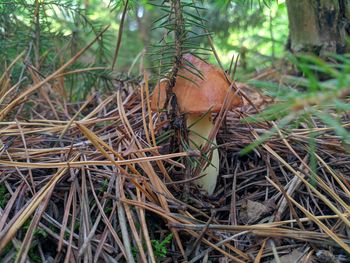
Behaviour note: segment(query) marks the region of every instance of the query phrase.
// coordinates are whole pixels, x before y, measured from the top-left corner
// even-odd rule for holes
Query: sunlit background
[[[52,70],[74,55],[83,47],[93,39],[98,32],[108,25],[109,29],[97,43],[83,55],[74,67],[81,68],[96,66],[110,67],[114,53],[123,9],[122,1],[80,0],[82,1],[53,1],[49,2],[39,1],[40,6],[38,16],[36,5],[31,1],[16,1],[0,6],[0,59],[5,62],[0,67],[10,63],[20,52],[34,48],[35,34],[40,34],[40,40],[37,61],[44,72]],[[216,50],[224,67],[229,68],[232,59],[241,54],[235,79],[244,79],[249,72],[255,72],[272,65],[283,55],[288,37],[288,20],[286,8],[284,1],[227,1],[218,1],[210,0],[201,5],[200,12],[206,27],[213,37]],[[129,76],[136,76],[141,74],[140,63],[151,73],[156,73],[155,61],[150,55],[155,49],[151,47],[158,44],[164,34],[164,29],[155,27],[154,22],[163,15],[161,8],[150,4],[157,1],[134,1],[130,2],[126,17],[121,45],[114,73],[129,72]],[[69,87],[69,82],[65,83],[71,91],[72,99],[77,99],[85,96],[97,83],[91,83],[91,76],[82,82],[76,82],[73,87]],[[207,37],[201,37],[195,44],[203,48],[209,48]],[[214,55],[204,55],[211,63],[216,63]],[[22,72],[19,67],[14,74]],[[108,78],[104,78],[104,83],[108,82]]]

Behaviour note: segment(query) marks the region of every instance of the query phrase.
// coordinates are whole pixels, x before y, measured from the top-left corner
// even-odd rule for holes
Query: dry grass
[[[4,192],[0,198],[0,262],[43,262],[50,260],[61,262],[175,262],[186,260],[193,262],[268,262],[273,259],[277,262],[284,262],[283,256],[297,250],[303,262],[325,262],[326,255],[344,261],[350,250],[349,240],[350,212],[349,157],[340,141],[330,129],[322,127],[315,129],[295,129],[288,133],[278,129],[278,134],[251,154],[240,157],[239,151],[272,127],[275,123],[240,124],[240,119],[256,111],[248,105],[236,112],[229,112],[219,119],[224,123],[218,133],[221,156],[221,176],[214,196],[208,197],[184,177],[186,158],[198,159],[198,152],[169,149],[169,126],[165,116],[151,113],[149,106],[149,90],[147,80],[139,84],[131,80],[115,93],[104,97],[93,94],[83,102],[69,103],[53,89],[55,79],[60,77],[69,63],[45,79],[28,67],[33,83],[21,94],[16,94],[16,85],[11,86],[7,72],[2,76],[1,119],[0,184]],[[316,131],[323,135],[317,138],[317,174],[311,169],[308,148],[308,133]],[[169,244],[160,243],[169,236]],[[166,255],[162,255],[162,248],[166,249]]]

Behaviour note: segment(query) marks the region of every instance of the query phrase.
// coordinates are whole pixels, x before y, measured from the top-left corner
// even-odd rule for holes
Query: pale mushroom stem
[[[208,139],[210,133],[214,125],[211,120],[211,114],[209,113],[203,117],[198,115],[192,114],[187,114],[187,126],[189,130],[189,143],[191,148],[203,147],[206,143]],[[211,163],[203,170],[201,174],[205,174],[207,175],[195,181],[197,184],[207,191],[209,195],[213,194],[216,184],[219,171],[219,157],[218,150],[214,149],[212,153]],[[216,138],[214,138],[212,146],[216,145]]]

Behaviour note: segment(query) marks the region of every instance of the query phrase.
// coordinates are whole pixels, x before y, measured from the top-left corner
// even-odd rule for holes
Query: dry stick
[[[119,247],[122,252],[122,253],[127,260],[128,258],[128,257],[123,244],[121,240],[116,232],[113,227],[106,215],[103,209],[93,188],[92,189],[91,188],[92,192],[94,198],[96,202],[97,207],[101,214],[104,221],[106,225],[110,231],[111,236],[112,235]]]
[[[144,55],[146,51],[144,46],[144,49],[140,51],[136,57],[134,59],[131,65],[128,70],[127,75],[129,78],[131,74],[133,69],[140,57],[141,57],[140,66],[143,64],[142,58]],[[140,71],[139,74],[140,76],[142,73],[142,71]],[[136,16],[137,18],[139,17],[137,16]]]
[[[132,248],[130,240],[127,226],[127,222],[126,218],[128,218],[129,222],[129,224],[132,230],[132,235],[133,233],[135,237],[135,227],[132,222],[130,222],[129,218],[129,214],[125,205],[125,208],[121,202],[120,203],[120,198],[124,197],[123,188],[124,184],[120,175],[115,178],[115,193],[117,209],[118,217],[123,239],[123,243],[127,253],[128,257],[127,261],[130,262],[135,262],[132,252]],[[140,247],[139,242],[137,242],[138,248],[141,254],[141,258],[145,261],[145,257],[142,245],[142,243]],[[116,167],[117,174],[121,174],[118,171],[119,169]],[[121,147],[119,144],[119,152]],[[134,238],[137,239],[137,237]]]
[[[234,55],[233,53],[230,64],[228,71],[228,75],[230,76],[234,74],[234,72],[232,72],[232,68],[235,56]]]
[[[81,233],[81,240],[79,244],[80,249],[82,245],[86,242],[87,242],[87,246],[86,250],[88,250],[82,255],[78,256],[78,260],[81,260],[85,262],[91,262],[92,260],[90,256],[91,254],[92,256],[91,245],[89,241],[88,243],[88,233],[90,232],[91,226],[91,222],[90,211],[91,211],[89,199],[87,182],[86,169],[82,167],[81,172],[81,185],[80,190],[78,187],[78,193],[80,193],[80,207],[81,207],[79,232]],[[94,189],[90,189],[93,191],[94,193]],[[81,256],[84,256],[82,260]]]
[[[266,243],[268,239],[264,239],[264,240],[258,253],[254,261],[254,263],[259,263],[261,262],[261,258],[262,258]]]
[[[288,197],[292,203],[296,206],[309,218],[314,222],[331,238],[340,246],[346,251],[349,253],[350,253],[350,246],[347,244],[334,233],[323,223],[316,217],[301,205],[297,202],[290,196],[288,196]],[[279,190],[279,188],[272,180],[267,177],[266,178],[275,188]]]
[[[164,192],[171,196],[173,196],[172,195],[156,174],[153,168],[149,162],[145,162],[145,163],[140,164],[143,170],[146,172],[150,179],[152,184],[157,190],[159,192]],[[142,147],[135,134],[130,124],[128,119],[126,118],[125,111],[120,97],[120,93],[119,90],[117,94],[118,106],[119,114],[124,125],[128,130],[128,132],[135,140],[139,148],[143,148]],[[173,233],[177,244],[184,258],[186,258],[185,252],[182,245],[180,237],[177,231],[176,230],[172,230]],[[161,205],[166,211],[170,211],[167,201],[162,195],[157,195],[159,201]]]
[[[40,243],[38,243],[38,250],[41,260],[41,262],[45,262],[46,261],[42,246],[42,244]]]
[[[270,239],[269,242],[270,246],[271,246],[274,257],[276,263],[282,263],[279,256],[275,245],[273,241],[273,240]]]
[[[53,73],[40,82],[29,88],[21,93],[17,98],[13,100],[4,108],[0,111],[0,121],[4,119],[4,118],[14,107],[18,105],[29,95],[38,89],[43,85],[56,78],[58,74],[61,74],[64,70],[75,62],[85,51],[91,47],[94,43],[94,42],[110,27],[108,26],[100,32],[95,38],[92,42],[89,43],[86,47],[81,50],[72,58],[57,70]]]
[[[180,200],[175,199],[169,196],[167,196],[163,193],[159,193],[157,194],[161,194],[167,197],[167,199],[171,200],[175,202],[181,203],[181,205],[183,205],[190,208],[190,209],[195,211],[203,216],[208,218],[209,220],[209,217],[201,211],[180,201]],[[243,252],[239,250],[234,247],[227,245],[226,245],[229,249],[240,255],[245,258],[249,258]],[[193,217],[189,214],[191,213],[186,212],[185,214],[190,217]],[[216,239],[218,238],[214,237],[212,237]],[[209,244],[211,244],[210,241]],[[203,174],[202,176],[204,176]]]
[[[232,230],[231,228],[225,229],[225,225],[220,225],[220,229],[217,230],[235,232],[239,232],[243,231],[248,232],[254,235],[266,238],[289,238],[299,240],[305,242],[312,242],[320,244],[324,246],[326,244],[332,246],[337,246],[334,242],[330,242],[328,234],[318,233],[314,231],[306,231],[294,230],[279,228],[259,228],[247,226],[244,229],[243,225],[241,230]],[[200,230],[205,225],[174,224],[174,228],[175,227],[189,231],[192,230]],[[208,227],[212,230],[212,225]]]
[[[101,215],[99,213],[95,221],[94,225],[91,230],[88,236],[81,247],[79,251],[79,256],[83,255],[85,249],[87,248],[95,234],[96,231],[99,225],[100,220],[102,216]],[[91,175],[89,171],[88,172],[90,185],[91,187],[92,190],[94,186],[93,185]],[[125,240],[124,243],[123,242],[127,255],[128,253],[128,248],[130,248],[130,245],[126,244]],[[122,229],[122,227],[123,219],[119,217],[120,225]],[[106,202],[103,202],[102,207],[104,208]],[[127,261],[130,262],[134,262],[128,259]],[[114,210],[113,210],[111,214],[112,216]],[[93,191],[95,191],[94,189]],[[130,251],[131,253],[131,250]]]
[[[115,180],[115,196],[117,200],[116,201],[119,224],[121,229],[123,241],[124,246],[128,257],[127,260],[129,262],[135,262],[132,252],[132,248],[131,244],[128,230],[127,226],[127,222],[126,218],[130,219],[128,214],[126,217],[126,207],[123,207],[123,205],[120,201],[119,202],[120,198],[124,197],[122,192],[123,186],[124,185],[121,179],[121,176],[117,176]],[[138,246],[138,248],[142,255],[142,259],[145,259],[144,252],[142,249],[142,246]],[[129,224],[132,229],[132,233],[134,234],[134,230],[132,227],[130,221]],[[118,168],[116,166],[116,174],[120,173],[118,172]],[[120,145],[119,147],[119,152],[120,150]]]
[[[67,71],[58,75],[57,74],[57,78],[63,77],[69,75],[80,73],[82,73],[95,70],[105,70],[109,68],[106,67],[89,67],[91,68],[77,69],[69,71]]]
[[[127,11],[129,0],[126,0],[123,11],[119,28],[118,33],[117,41],[117,45],[115,51],[112,64],[112,70],[114,70],[116,61],[118,56],[119,51],[121,43],[123,31],[124,23]]]
[[[138,248],[140,256],[142,262],[147,262],[146,256],[144,250],[143,245],[137,231],[131,212],[128,204],[123,203],[119,201],[120,199],[117,202],[119,203],[121,207],[124,206],[125,213],[127,218],[129,222],[129,225],[134,238],[134,240]],[[123,190],[123,183],[122,183],[119,185],[120,197],[124,199],[125,198],[125,194]],[[120,182],[121,181],[120,179],[122,178],[119,178]]]
[[[237,172],[240,165],[240,160],[236,165],[236,167],[234,172],[234,176],[232,184],[232,190],[230,206],[230,212],[229,216],[231,225],[237,225],[237,209],[236,196],[237,178]],[[235,247],[238,247],[238,243],[235,241],[234,243]]]
[[[303,261],[303,263],[312,263],[313,259],[312,254],[316,251],[310,250],[312,251],[309,251],[307,255],[305,255],[307,251],[305,251]]]
[[[158,150],[162,147],[161,146],[157,146],[155,147],[145,148],[140,150],[136,150],[136,151],[132,153],[143,152],[149,152],[156,156],[160,156],[164,154],[160,154]],[[177,161],[170,159],[164,159],[163,161],[172,165],[175,167],[178,167],[183,169],[187,168],[183,164]],[[172,181],[172,180],[163,164],[162,163],[162,167],[160,168],[162,173],[165,174],[165,177],[169,177],[169,180]],[[188,152],[188,155],[186,156],[193,156],[195,155],[191,153],[193,152]],[[174,187],[175,190],[180,190],[176,187]],[[164,172],[163,173],[163,168],[166,171]],[[157,165],[159,161],[156,161]]]
[[[20,169],[18,167],[14,167],[16,168],[16,170],[20,176],[23,181],[24,182],[25,182],[29,189],[32,195],[33,194],[34,194],[30,184],[29,183],[26,177],[27,176],[24,176]],[[6,153],[10,162],[12,162],[12,158],[8,151],[6,149]]]
[[[39,222],[39,227],[43,229],[49,235],[54,239],[58,241],[59,239],[59,235],[43,223]],[[68,246],[69,244],[69,242],[65,240],[63,241],[64,245]],[[78,247],[72,244],[71,243],[72,248],[76,250],[78,250]],[[74,236],[77,240],[79,237],[79,236],[73,232],[73,238]],[[45,215],[45,213],[44,212],[43,218],[47,219]],[[70,231],[67,232],[71,233]],[[74,218],[76,219],[75,216]]]
[[[27,163],[30,163],[29,155],[28,154],[27,144],[24,136],[23,131],[20,124],[18,122],[17,117],[15,120],[17,124],[18,128],[20,132],[21,137],[25,151],[25,155],[27,160]],[[29,168],[28,170],[29,176],[32,186],[32,193],[34,194],[36,193],[35,186],[33,178],[32,169]]]
[[[315,155],[320,162],[321,162],[323,166],[325,166],[327,170],[333,177],[338,183],[344,192],[349,196],[350,196],[350,188],[349,183],[345,180],[347,179],[342,178],[343,180],[343,181],[338,177],[336,173],[332,170],[320,156],[315,153]],[[348,187],[345,186],[347,185]]]
[[[104,230],[98,243],[99,243],[96,249],[94,259],[94,263],[100,262],[99,261],[99,257],[102,251],[104,244],[105,243],[107,238],[109,234],[107,225]],[[111,213],[108,220],[111,221],[112,221],[117,205],[117,204],[118,203],[114,202]]]
[[[282,193],[284,202],[281,202],[282,208],[280,206],[275,214],[274,220],[278,220],[279,221],[282,214],[281,210],[283,212],[285,208],[288,204],[291,213],[296,221],[299,227],[305,232],[305,228],[300,219],[292,203],[288,197],[294,192],[294,188],[289,187],[287,192],[279,181],[275,173],[272,168],[270,163],[265,160],[265,164],[266,163],[272,177],[272,179],[279,188],[279,191]],[[311,242],[311,246],[315,251],[316,247]],[[300,179],[297,177],[296,177],[296,178]]]
[[[17,232],[36,209],[44,199],[46,196],[57,183],[66,173],[69,168],[61,168],[57,172],[44,187],[41,188],[39,192],[34,195],[30,203],[27,203],[21,210],[21,211],[16,214],[9,223],[0,233],[0,254],[10,240],[14,237]],[[71,159],[73,160],[77,159],[79,155],[77,154]]]
[[[2,90],[0,91],[1,95],[3,93],[7,94],[5,93],[12,89],[11,86],[11,80],[10,76],[6,76],[8,77],[4,80],[4,83],[0,83],[0,87]],[[15,86],[19,84],[17,83],[20,83],[20,81],[18,81],[15,85]],[[0,97],[1,98],[3,95],[0,96]]]
[[[346,225],[350,226],[350,221],[345,217],[342,214],[337,208],[337,207],[330,202],[325,196],[312,185],[302,176],[300,172],[295,171],[295,169],[276,153],[271,147],[266,144],[263,144],[263,147],[273,156],[278,160],[295,175],[324,202],[329,208],[339,216]],[[324,182],[319,176],[315,176],[317,180],[324,190],[327,192],[336,200],[342,205],[344,209],[350,212],[350,208],[339,196],[334,194],[332,190]],[[287,146],[294,154],[304,165],[306,169],[308,166],[300,157],[289,144],[285,139],[284,139]],[[256,139],[260,138],[258,134],[254,131],[251,132]]]
[[[321,177],[316,175],[315,177],[320,186],[324,189],[325,193],[326,192],[342,205],[344,209],[350,212],[350,207],[346,204],[344,200],[339,197],[338,195],[334,194],[333,190],[321,179]],[[283,136],[280,130],[277,125],[273,122],[272,121],[273,124],[276,128],[279,135],[282,139],[285,144],[288,148],[294,155],[294,156],[298,158],[298,159],[311,174],[315,174],[314,173],[312,170],[305,162],[295,151],[289,143]],[[350,225],[350,221],[346,220],[345,222],[349,227]]]
[[[146,243],[147,249],[150,259],[151,263],[156,263],[155,256],[154,254],[152,245],[151,240],[149,235],[148,226],[145,216],[145,209],[141,208],[137,208],[139,209],[140,219],[142,229]],[[140,202],[145,202],[145,195],[142,193],[137,189],[137,197]]]
[[[234,81],[234,78],[237,70],[238,62],[240,57],[239,54],[236,58],[236,59],[232,73],[232,81]],[[229,74],[225,77],[228,78],[230,75]],[[243,94],[243,93],[244,92],[240,93]]]
[[[50,122],[55,123],[62,124],[64,125],[47,125],[50,127],[40,128],[42,127],[36,128],[31,127],[27,128],[23,128],[23,133],[25,134],[48,133],[53,133],[60,132],[65,126],[68,121],[57,122],[57,121],[50,120]],[[107,117],[105,118],[100,118],[102,119],[94,118],[88,119],[79,121],[79,123],[86,125],[95,125],[98,123],[100,123],[117,119],[117,117]],[[7,136],[16,136],[18,132],[16,128],[10,127],[11,128],[6,128],[1,130],[1,134]],[[33,124],[33,125],[38,126],[45,126],[45,124],[33,123],[32,124],[29,120],[28,123],[21,122],[21,125],[29,126]],[[133,109],[128,112],[128,115],[131,115],[137,112],[139,109],[138,107],[134,107],[137,109]],[[12,124],[16,124],[17,123],[11,122],[0,122],[0,125]],[[81,146],[85,144],[87,142],[78,142],[80,143],[75,143],[74,146]],[[108,134],[100,137],[103,138],[109,137],[112,135]],[[72,127],[76,127],[76,123],[72,123]],[[38,151],[44,149],[37,149]]]
[[[273,171],[272,167],[269,164],[268,168],[269,168],[273,175],[273,179],[277,185],[283,188],[282,192],[283,196],[283,197],[279,202],[279,206],[275,214],[275,216],[274,220],[276,221],[280,221],[282,215],[287,206],[288,205],[294,217],[297,216],[294,209],[291,205],[292,205],[286,197],[285,193],[286,193],[291,196],[292,196],[293,193],[298,187],[302,182],[301,181],[298,177],[293,177],[293,178],[290,183],[287,190],[284,189],[280,183],[279,183],[277,178]],[[299,222],[299,217],[296,217],[299,227],[303,228]],[[303,164],[300,165],[303,166]]]
[[[115,99],[116,94],[113,95],[109,96],[103,101],[95,108],[86,116],[80,121],[83,122],[90,120],[88,119],[90,119],[99,112],[102,108],[106,108],[104,107]]]
[[[199,174],[199,175],[191,177],[192,178],[180,180],[170,182],[166,182],[165,185],[170,185],[183,184],[194,181],[203,177],[207,175],[205,174]],[[196,154],[194,155],[190,155],[193,156],[199,157],[201,156]],[[200,165],[201,167],[204,163]]]
[[[235,240],[236,237],[249,233],[249,231],[244,231],[242,232],[225,239],[218,242],[213,246],[218,247],[219,247],[230,241]],[[193,263],[197,261],[206,255],[208,255],[210,251],[211,251],[216,248],[212,247],[210,247],[204,251],[199,255],[190,261],[189,262],[189,263]],[[242,263],[244,262],[248,262],[248,258],[246,258],[246,261],[243,261],[235,257],[230,259],[232,260],[232,262]]]
[[[77,126],[96,148],[108,159],[111,163],[120,168],[121,173],[125,175],[129,175],[129,174],[125,169],[120,166],[122,165],[126,165],[131,171],[133,173],[139,177],[139,178],[143,178],[139,172],[135,168],[132,164],[139,163],[139,161],[135,162],[130,162],[130,160],[124,160],[124,159],[121,154],[113,150],[108,144],[103,141],[95,134],[88,129],[83,125],[78,123],[76,123]],[[143,191],[145,192],[145,190],[141,187],[139,183],[133,180],[132,181],[133,183]],[[121,161],[115,161],[115,159],[110,156],[110,152],[111,153],[117,158],[123,160]],[[152,200],[151,196],[146,192],[146,194],[148,194],[148,197]],[[108,149],[108,153],[104,148]],[[136,158],[139,159],[141,158]]]
[[[139,218],[140,223],[141,221],[141,228],[146,240],[146,245],[149,252],[149,254],[151,262],[156,262],[154,256],[153,250],[148,231],[145,216],[144,209],[138,207],[139,213],[138,212]],[[135,227],[134,224],[129,207],[124,204],[128,219],[129,219],[133,233],[141,254],[141,258],[145,258],[141,261],[147,261],[144,255],[144,251],[142,243],[141,245],[141,240],[138,235]],[[123,142],[127,145],[131,145],[134,147],[135,140],[133,140],[130,144],[125,138]],[[137,197],[138,201],[141,201],[140,190],[136,188],[137,190]],[[125,198],[125,194],[122,188],[120,188],[120,190],[122,194],[122,198]],[[139,151],[134,152],[134,154],[137,153],[143,153],[142,149]],[[144,199],[145,198],[144,194],[142,192],[143,198]],[[119,201],[120,197],[118,197]]]
[[[0,106],[3,103],[4,99],[21,85],[21,81],[22,82],[27,78],[24,78],[19,81],[9,89],[0,97]]]
[[[289,194],[283,187],[279,181],[269,162],[268,163],[265,157],[265,162],[274,182],[280,187],[280,191],[285,199],[290,209],[293,216],[296,220],[299,226],[302,230],[306,230],[305,229],[298,216],[293,206],[287,197]],[[277,218],[279,222],[280,216],[280,215],[276,213],[275,218],[276,220]]]
[[[107,237],[108,229],[109,228],[105,227],[100,239],[98,240],[98,244],[94,252],[95,252],[94,257],[94,262],[96,263],[99,259],[102,249],[105,245],[106,237]],[[112,173],[108,184],[107,191],[103,194],[105,195],[109,195],[112,191],[114,188],[114,184],[116,177],[114,173]],[[112,208],[110,213],[109,220],[111,222],[113,217],[115,213],[116,207],[117,206],[116,202],[113,202]],[[107,203],[107,199],[104,197],[103,203],[102,205],[103,209]],[[108,167],[104,167],[102,168],[106,171],[109,170]],[[88,170],[89,176],[90,176],[90,180],[92,180],[91,177],[90,170]],[[106,247],[107,249],[107,244]]]
[[[102,217],[101,214],[98,214],[94,224],[90,230],[88,230],[89,232],[80,248],[78,252],[78,256],[80,257],[84,254],[86,249],[88,249],[90,246],[91,241],[94,236],[97,229],[99,225],[99,223]],[[91,189],[93,189],[94,186],[93,185],[91,177],[91,174],[89,170],[87,170],[88,177],[90,184]],[[103,208],[105,204],[105,201],[102,206]],[[86,159],[86,156],[84,156],[84,159]],[[90,261],[88,262],[93,262],[91,261]],[[84,174],[83,176],[85,176]],[[91,210],[90,208],[89,210]]]
[[[92,94],[87,98],[85,102],[79,109],[76,113],[67,124],[65,128],[62,131],[58,139],[59,140],[61,140],[65,134],[72,124],[82,111],[91,101],[95,96],[97,94]]]
[[[74,183],[74,189],[72,203],[73,201],[72,210],[71,224],[70,233],[69,242],[64,261],[64,263],[68,263],[70,260],[71,253],[72,249],[72,245],[74,232],[75,223],[76,217],[75,219],[76,211],[76,202],[77,204],[76,197],[76,189],[75,185],[78,184],[77,179],[76,177],[73,183]],[[61,238],[60,240],[62,240]]]
[[[196,237],[200,236],[196,232],[188,228],[190,221],[184,220],[184,218],[174,218],[174,215],[167,211],[159,209],[160,208],[153,205],[152,205],[131,200],[127,199],[124,199],[120,201],[136,206],[142,207],[162,217],[168,221],[169,227],[171,227],[174,233],[175,229],[173,227],[179,228],[178,227],[179,225],[183,226],[186,232],[195,237]],[[245,262],[236,257],[230,254],[216,245],[205,239],[203,237],[202,242],[216,250],[236,262],[244,263],[242,262]],[[243,257],[247,259],[248,259],[248,255],[247,257],[243,252],[239,253],[240,251],[236,248],[235,252],[239,254]],[[183,224],[179,223],[178,222],[177,224],[178,220],[182,220]],[[204,226],[203,224],[202,227],[197,229],[198,230],[202,230]]]
[[[206,222],[205,226],[200,233],[193,245],[191,249],[188,253],[188,257],[190,257],[193,253],[201,241],[205,234],[208,229],[209,226],[213,219],[215,215],[215,211],[214,210],[211,216],[207,222]]]
[[[67,201],[65,203],[65,207],[63,216],[62,225],[60,232],[60,239],[58,243],[57,252],[61,252],[61,251],[63,244],[64,236],[66,229],[69,217],[69,214],[71,207],[73,199],[73,195],[75,194],[75,185],[74,180],[71,184],[69,193]]]
[[[44,213],[43,215],[43,219],[49,223],[57,228],[61,228],[62,226],[62,224],[54,218],[49,215],[50,214]],[[78,182],[75,186],[77,194],[80,189],[80,186]],[[74,238],[79,239],[79,235],[74,233]],[[55,239],[57,236],[57,240],[59,239],[59,235],[55,234]],[[41,227],[43,227],[43,224],[41,223],[38,225]],[[67,233],[70,233],[70,230],[66,229]],[[76,176],[72,179],[74,180],[78,177]],[[73,247],[76,249],[78,249],[78,247],[76,246]],[[67,178],[68,181],[71,178]],[[75,170],[76,174],[78,174],[77,171],[76,172]]]
[[[258,235],[267,237],[270,235],[274,237],[282,237],[283,235],[288,236],[288,234],[302,240],[308,235],[318,239],[324,239],[327,235],[319,232],[304,230],[306,231],[298,230],[294,230],[287,228],[283,227],[283,225],[286,225],[292,222],[296,222],[296,220],[289,220],[273,223],[269,223],[250,225],[237,225],[237,226],[218,224],[209,224],[208,229],[216,231],[234,232],[248,231],[254,233]],[[186,229],[198,231],[203,229],[205,226],[205,224],[195,224],[193,222],[189,223],[174,223],[173,227],[180,229]],[[330,219],[338,219],[339,216],[332,215],[330,216],[312,216],[320,221]],[[162,212],[155,209],[145,206],[148,209],[158,214]],[[300,219],[303,222],[313,221],[308,217]],[[271,179],[267,177],[269,182],[271,182],[276,185]],[[349,214],[344,214],[345,216],[349,216]],[[134,204],[137,205],[142,205],[140,204]]]
[[[240,165],[240,161],[237,162],[235,170],[234,173],[233,177],[234,175],[232,186],[232,190],[230,206],[230,224],[233,225],[237,225],[237,221],[236,204],[236,197],[237,177],[237,171]]]
[[[185,152],[181,152],[179,153],[167,154],[163,155],[144,157],[126,160],[116,161],[111,160],[107,161],[77,161],[69,162],[47,163],[28,163],[24,162],[6,161],[0,161],[0,165],[3,165],[7,167],[26,168],[79,168],[85,166],[97,165],[95,166],[103,165],[114,166],[129,165],[139,163],[146,163],[152,161],[156,161],[168,159],[172,158],[183,157],[189,156],[189,153]],[[28,182],[28,186],[30,186],[29,184]]]
[[[147,136],[150,131],[151,138],[152,139],[148,138],[148,142],[151,146],[153,141],[153,146],[157,146],[156,141],[153,124],[152,119],[150,100],[148,80],[147,74],[146,73],[144,74],[145,84],[146,100],[146,104],[149,122],[148,125],[149,131],[147,130],[146,119],[146,118],[143,119],[145,127],[145,131],[147,131]],[[164,176],[171,182],[172,180],[162,162],[157,160],[157,164],[161,171]],[[141,87],[141,91],[142,93],[141,98],[143,99],[143,92],[142,85]],[[180,191],[179,190],[176,185],[175,187],[174,187],[176,191]],[[142,109],[144,109],[144,105],[143,105],[142,106]],[[142,101],[142,105],[143,101],[142,99]],[[158,150],[157,153],[158,155]]]
[[[144,97],[145,93],[144,88],[145,90],[144,85],[141,84],[140,96],[141,96],[142,121],[145,135],[146,137],[146,141],[147,141],[149,145],[151,145],[151,141],[149,131],[147,128],[146,114],[145,109],[145,101]],[[148,76],[144,75],[145,82],[145,86],[147,86],[146,90],[147,89],[148,91],[148,82],[147,77]],[[147,93],[146,96],[146,100],[147,98],[149,103],[148,95]],[[149,119],[149,122],[152,123],[151,119]],[[148,103],[147,106],[148,108]]]
[[[26,234],[21,246],[20,250],[18,251],[17,256],[15,260],[15,263],[25,263],[27,259],[27,255],[29,250],[30,249],[35,230],[38,225],[43,214],[44,213],[49,201],[54,189],[55,188],[52,188],[45,197],[42,202],[38,207],[29,227]]]
[[[2,230],[6,223],[8,216],[9,216],[13,206],[19,195],[25,185],[25,184],[22,180],[22,183],[18,186],[16,187],[16,191],[13,193],[12,194],[10,200],[8,201],[4,210],[2,214],[0,211],[0,231]]]

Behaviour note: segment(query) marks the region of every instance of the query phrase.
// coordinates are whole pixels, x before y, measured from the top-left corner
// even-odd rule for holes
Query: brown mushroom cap
[[[212,112],[219,112],[223,104],[226,95],[230,86],[229,82],[227,81],[223,72],[215,66],[211,65],[192,55],[186,54],[183,58],[194,66],[197,70],[195,70],[187,65],[188,70],[183,68],[179,69],[175,85],[173,88],[173,92],[175,93],[180,111],[184,113],[199,114],[207,112],[209,110]],[[156,86],[151,99],[151,109],[154,111],[160,110],[164,108],[166,97],[166,80],[163,80]],[[231,91],[229,96],[232,96],[230,109],[232,109],[242,105],[242,99]],[[201,72],[202,78],[198,77],[198,70]],[[195,75],[189,71],[196,72]]]

